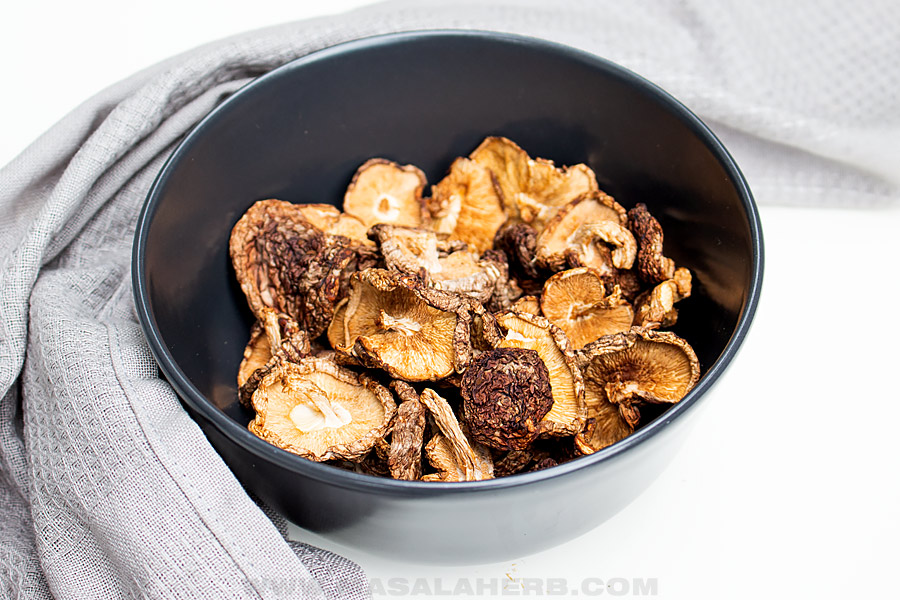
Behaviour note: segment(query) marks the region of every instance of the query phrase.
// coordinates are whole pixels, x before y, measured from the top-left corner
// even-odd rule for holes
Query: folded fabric
[[[733,152],[761,203],[857,206],[897,205],[900,191],[900,6],[892,2],[668,2],[664,0],[523,2],[387,2],[340,16],[294,23],[229,38],[180,55],[137,74],[85,102],[0,171],[0,493],[0,594],[12,598],[360,598],[369,596],[366,578],[359,566],[327,551],[284,540],[282,519],[267,513],[245,493],[161,378],[134,315],[130,271],[131,247],[137,216],[153,178],[179,139],[216,104],[254,77],[299,56],[344,41],[386,32],[433,28],[490,29],[543,37],[591,51],[632,69],[663,86],[705,119]]]

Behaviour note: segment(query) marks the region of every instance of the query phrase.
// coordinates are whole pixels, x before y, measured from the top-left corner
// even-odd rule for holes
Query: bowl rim
[[[154,357],[165,377],[182,401],[213,425],[227,439],[258,458],[294,473],[340,487],[391,495],[434,496],[511,488],[564,476],[602,462],[612,462],[653,437],[693,408],[715,383],[734,359],[746,336],[757,309],[763,279],[764,251],[762,228],[756,204],[744,176],[728,150],[703,121],[682,103],[656,84],[620,65],[590,52],[552,41],[524,35],[474,29],[428,29],[367,36],[329,46],[289,61],[250,81],[213,109],[196,124],[170,154],[151,185],[137,221],[132,252],[132,285],[137,316]],[[556,54],[625,80],[673,112],[707,146],[731,179],[746,213],[753,251],[751,280],[738,321],[721,354],[687,395],[663,414],[624,439],[604,449],[548,469],[471,482],[429,482],[398,480],[358,473],[307,460],[260,439],[217,407],[198,390],[180,368],[164,342],[156,322],[149,295],[145,266],[147,236],[161,198],[160,191],[165,186],[173,167],[190,148],[194,140],[217,115],[250,91],[305,65],[378,46],[409,42],[432,37],[473,38],[529,47]]]

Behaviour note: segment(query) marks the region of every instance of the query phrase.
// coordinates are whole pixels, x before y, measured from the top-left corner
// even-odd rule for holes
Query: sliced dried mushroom
[[[597,189],[596,177],[591,169],[582,164],[558,169],[550,160],[530,158],[526,152],[512,141],[502,137],[488,137],[469,155],[472,160],[485,166],[492,172],[500,189],[507,214],[533,224],[539,229],[552,215],[558,207],[562,206],[578,196]]]
[[[376,158],[367,161],[359,167],[346,191],[343,204],[344,212],[361,220],[367,229],[376,224],[381,223],[415,227],[423,226],[425,213],[422,194],[426,181],[424,173],[413,165],[402,166],[392,161]]]
[[[571,345],[564,332],[543,317],[507,311],[497,316],[497,323],[506,333],[496,346],[500,348],[521,348],[535,350],[548,370],[553,402],[550,410],[543,418],[540,423],[541,432],[553,435],[572,435],[580,431],[583,425],[585,414],[583,380],[575,361]]]
[[[387,460],[391,476],[396,479],[407,480],[419,480],[422,475],[422,457],[425,427],[426,423],[426,406],[420,402],[418,395],[410,385],[401,381],[393,381],[391,386],[401,400],[393,426]]]
[[[431,465],[438,470],[438,474],[425,475],[422,480],[435,481],[473,481],[493,478],[493,464],[489,453],[486,449],[471,441],[462,430],[448,402],[431,388],[425,388],[418,399],[427,407],[440,431],[426,446],[426,454]]]
[[[424,287],[418,279],[412,276],[379,269],[370,269],[353,274],[347,303],[339,307],[338,312],[344,323],[333,322],[329,332],[331,341],[343,342],[335,345],[335,350],[349,354],[367,366],[382,369],[396,378],[411,381],[435,380],[463,370],[471,355],[470,330],[471,316],[467,302],[458,296]]]
[[[604,335],[626,331],[631,327],[634,315],[631,305],[621,297],[618,286],[608,295],[602,277],[595,270],[585,267],[560,271],[546,281],[540,302],[541,312],[554,324],[564,331],[575,349],[579,349]]]
[[[615,406],[627,424],[633,428],[638,424],[640,417],[640,406],[647,404],[675,404],[688,393],[698,381],[700,373],[699,363],[693,350],[687,342],[673,333],[633,327],[630,331],[603,337],[585,347],[579,356],[586,387],[590,387],[598,405],[605,401]]]
[[[326,234],[303,217],[301,206],[278,200],[264,200],[253,204],[232,229],[229,249],[237,278],[254,314],[262,321],[265,308],[290,315],[313,339],[324,332],[331,320],[335,304],[346,295],[349,276],[358,268],[375,264],[371,251],[343,236],[333,236]]]
[[[252,397],[252,404],[257,416],[248,426],[255,435],[286,450],[314,461],[337,459],[354,460],[362,457],[386,434],[396,410],[396,406],[388,390],[364,374],[357,374],[341,367],[326,359],[310,358],[299,363],[283,362],[264,377]]]
[[[536,351],[522,348],[498,348],[481,354],[472,361],[462,378],[460,390],[462,396],[461,415],[472,436],[477,442],[498,450],[521,450],[528,447],[538,436],[540,423],[549,411],[554,401],[551,389],[548,369]]]
[[[448,175],[432,188],[432,197],[426,201],[431,220],[431,227],[437,232],[450,235],[450,239],[464,241],[479,254],[489,248],[496,232],[508,219],[495,179],[490,170],[477,162],[464,158],[458,158],[452,163]]]
[[[600,191],[595,191],[575,199],[559,209],[555,215],[547,224],[536,240],[535,253],[535,263],[552,271],[559,271],[566,265],[573,253],[583,261],[579,266],[590,266],[598,270],[604,275],[613,272],[613,268],[611,253],[607,247],[594,244],[594,237],[584,234],[583,226],[608,221],[618,225],[625,225],[625,211],[612,197]]]
[[[645,204],[639,203],[627,213],[628,218],[627,225],[634,235],[638,243],[637,268],[643,280],[647,283],[654,285],[674,277],[675,265],[673,261],[663,255],[663,230],[656,218],[651,215]]]

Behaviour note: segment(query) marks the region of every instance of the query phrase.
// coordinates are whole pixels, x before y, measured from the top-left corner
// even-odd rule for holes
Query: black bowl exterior
[[[136,235],[133,273],[138,314],[160,367],[237,477],[251,490],[300,525],[348,543],[418,559],[477,562],[530,553],[579,535],[621,508],[651,482],[667,460],[688,414],[734,357],[755,311],[762,275],[762,240],[757,212],[743,177],[721,144],[691,112],[655,86],[617,66],[589,54],[539,40],[485,32],[438,31],[389,35],[343,44],[291,62],[244,87],[211,113],[173,153],[151,190]],[[488,134],[511,137],[531,154],[565,164],[585,162],[596,171],[601,187],[627,207],[643,201],[660,220],[666,234],[666,253],[695,274],[694,296],[682,303],[676,332],[688,339],[699,355],[704,375],[697,387],[679,404],[623,442],[595,454],[549,470],[485,482],[444,484],[383,480],[305,461],[258,440],[245,427],[252,416],[237,404],[235,378],[252,319],[231,268],[227,248],[231,227],[254,201],[266,198],[340,205],[346,186],[357,166],[374,155],[420,166],[433,184],[442,177],[454,157],[467,154]]]

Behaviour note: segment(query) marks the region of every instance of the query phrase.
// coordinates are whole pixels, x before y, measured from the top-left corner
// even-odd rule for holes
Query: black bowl
[[[388,35],[342,44],[289,63],[245,86],[208,115],[175,150],[151,190],[136,233],[133,273],[138,314],[161,369],[214,446],[245,487],[299,525],[340,542],[412,560],[473,563],[529,554],[575,537],[615,514],[645,489],[667,463],[699,403],[734,358],[756,309],[762,274],[762,240],[757,211],[743,176],[723,146],[695,115],[651,83],[596,56],[541,40],[484,32],[435,31]],[[232,225],[255,200],[269,198],[340,205],[343,192],[357,166],[374,155],[420,166],[433,183],[443,176],[454,157],[468,154],[487,134],[510,137],[531,154],[566,164],[585,162],[596,171],[601,187],[626,207],[644,201],[665,227],[665,253],[694,272],[693,297],[681,303],[676,332],[690,341],[702,362],[703,378],[687,397],[630,437],[602,451],[547,470],[471,483],[403,482],[357,474],[302,459],[256,438],[245,428],[252,416],[237,404],[235,378],[252,319],[231,268],[226,246]]]

